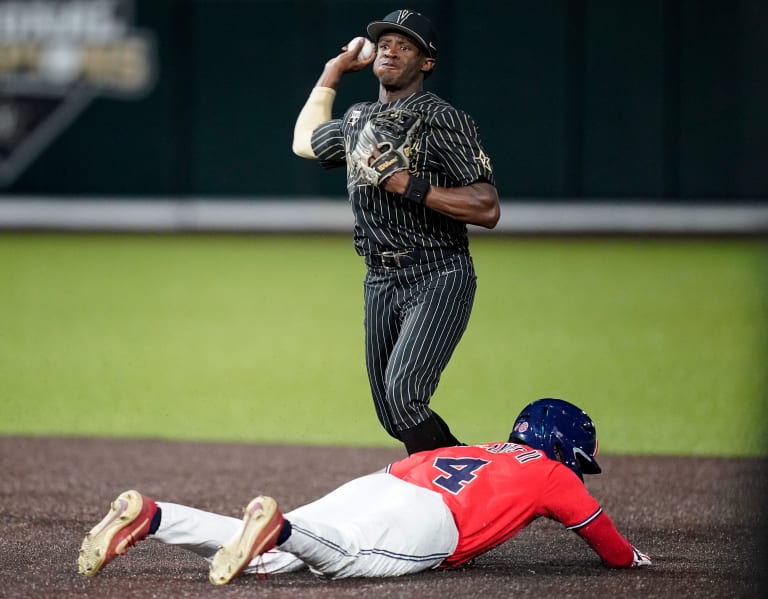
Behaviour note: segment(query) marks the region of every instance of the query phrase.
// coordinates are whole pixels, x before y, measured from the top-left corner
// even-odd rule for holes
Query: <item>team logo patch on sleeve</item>
[[[356,124],[359,120],[361,116],[362,112],[361,110],[353,110],[350,114],[348,121],[349,125],[352,126]]]
[[[473,156],[474,160],[480,164],[486,171],[492,172],[492,167],[491,163],[490,158],[485,152],[481,150],[478,156]]]

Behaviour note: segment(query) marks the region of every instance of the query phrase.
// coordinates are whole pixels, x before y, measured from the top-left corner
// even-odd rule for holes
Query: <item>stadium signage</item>
[[[156,75],[155,42],[153,34],[133,27],[133,0],[0,0],[0,185],[9,185],[97,96],[136,100],[151,91]]]

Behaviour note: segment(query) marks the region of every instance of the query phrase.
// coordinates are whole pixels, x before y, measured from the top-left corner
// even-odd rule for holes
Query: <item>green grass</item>
[[[495,421],[504,422],[506,412],[522,398],[549,396],[564,397],[584,407],[596,419],[603,451],[627,453],[756,455],[766,452],[764,419],[768,411],[766,367],[768,320],[768,245],[749,241],[493,241],[475,244],[481,294],[464,344],[457,350],[455,368],[444,377],[439,403],[450,407],[445,416],[472,423],[472,409],[457,410],[463,399],[473,395],[472,370],[487,381],[475,403],[475,410],[484,404],[495,411]],[[472,426],[472,436],[489,434],[487,424]]]
[[[27,235],[0,235],[0,434],[136,437],[293,443],[394,446],[375,420],[363,364],[362,295],[363,266],[348,237]],[[465,442],[503,439],[523,403],[542,396],[564,397],[584,407],[596,420],[603,453],[766,456],[768,289],[768,243],[756,240],[582,240],[512,239],[476,236],[472,241],[480,285],[469,328],[445,375],[432,404]]]

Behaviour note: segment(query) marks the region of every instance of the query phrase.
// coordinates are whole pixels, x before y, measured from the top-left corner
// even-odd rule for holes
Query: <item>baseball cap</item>
[[[433,25],[429,19],[417,12],[404,9],[391,12],[381,20],[368,23],[367,32],[370,38],[375,41],[385,32],[390,31],[400,32],[414,39],[422,48],[430,58],[437,59],[437,36]]]

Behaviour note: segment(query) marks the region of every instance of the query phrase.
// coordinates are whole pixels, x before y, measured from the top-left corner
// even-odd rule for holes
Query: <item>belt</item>
[[[416,249],[384,251],[375,252],[365,255],[366,264],[371,267],[378,267],[386,269],[398,269],[422,262],[427,262],[449,257],[458,253],[458,251],[444,248],[431,249],[425,248],[414,248]]]

